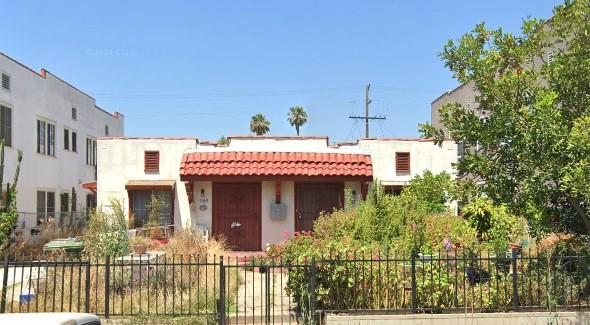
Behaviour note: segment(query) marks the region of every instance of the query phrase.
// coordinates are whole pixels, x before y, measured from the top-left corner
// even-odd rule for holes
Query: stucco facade
[[[235,177],[228,180],[224,177],[191,180],[181,179],[179,171],[183,156],[193,153],[264,152],[349,154],[370,156],[373,163],[372,180],[377,179],[385,185],[405,186],[413,176],[430,170],[436,173],[444,171],[454,175],[452,164],[456,158],[456,145],[448,140],[441,147],[434,145],[432,141],[420,139],[365,139],[353,144],[329,145],[327,137],[229,137],[229,145],[223,146],[204,142],[200,144],[193,138],[98,138],[98,180],[97,185],[98,203],[101,208],[108,208],[112,199],[122,202],[127,214],[132,216],[135,205],[131,201],[132,191],[130,185],[142,181],[153,185],[172,180],[174,184],[170,189],[173,194],[173,224],[177,227],[189,227],[201,229],[214,233],[215,225],[215,195],[214,184],[242,183],[242,182],[259,184],[260,192],[260,216],[260,236],[258,249],[262,249],[268,244],[279,242],[298,229],[297,224],[297,186],[311,182],[307,179],[285,176],[278,177],[266,176],[243,178]],[[319,177],[311,180],[312,184],[331,183],[340,183],[343,189],[349,189],[355,202],[360,201],[368,183],[354,178],[337,180]],[[410,156],[410,170],[401,174],[396,172],[395,152],[407,152]],[[157,173],[145,171],[145,152],[159,152],[159,165]],[[274,218],[271,210],[278,196],[286,214],[280,218]]]
[[[60,213],[60,194],[65,193],[69,194],[74,186],[77,197],[77,211],[85,211],[87,191],[82,188],[82,183],[96,180],[95,164],[87,159],[87,139],[93,140],[106,134],[119,136],[124,134],[124,116],[116,112],[112,114],[96,106],[95,99],[45,70],[38,73],[0,52],[0,70],[4,79],[9,81],[7,90],[4,86],[0,88],[0,106],[7,108],[11,116],[10,145],[5,148],[5,159],[4,182],[11,182],[15,171],[17,151],[22,149],[23,155],[20,177],[18,181],[17,207],[20,212],[19,229],[23,226],[27,229],[37,227],[37,201],[38,191],[54,192],[54,213]],[[39,146],[39,121],[43,121],[42,130],[48,130],[50,124],[53,134],[53,145],[43,141],[43,148]],[[67,130],[67,150],[65,142],[66,137],[64,130]],[[72,133],[76,134],[74,141]],[[47,132],[42,133],[46,138]]]

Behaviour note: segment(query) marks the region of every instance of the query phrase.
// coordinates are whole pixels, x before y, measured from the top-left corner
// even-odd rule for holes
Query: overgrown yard
[[[398,197],[385,194],[380,186],[374,186],[366,201],[320,217],[311,233],[297,233],[270,249],[269,256],[291,264],[314,264],[315,268],[289,268],[288,292],[292,293],[297,304],[313,299],[316,309],[341,311],[360,310],[381,310],[439,312],[462,311],[507,311],[523,307],[546,309],[588,307],[590,296],[590,259],[586,245],[582,238],[560,233],[549,234],[535,238],[529,235],[526,220],[511,214],[505,206],[495,205],[488,199],[481,198],[464,207],[460,216],[453,215],[447,206],[451,193],[459,191],[446,174],[434,175],[428,173],[414,179]],[[314,279],[313,293],[309,284]]]

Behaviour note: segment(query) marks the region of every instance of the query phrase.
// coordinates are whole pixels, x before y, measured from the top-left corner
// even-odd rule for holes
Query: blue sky
[[[417,124],[430,119],[430,102],[443,92],[457,85],[437,55],[446,41],[470,30],[476,23],[484,21],[490,26],[518,32],[522,19],[528,16],[548,18],[558,1],[535,0],[457,1],[228,1],[17,1],[1,0],[0,50],[36,70],[45,68],[95,97],[98,105],[110,111],[117,110],[126,115],[125,134],[133,136],[195,136],[203,140],[214,140],[223,135],[248,134],[250,116],[263,112],[271,122],[270,135],[291,135],[295,132],[285,119],[289,106],[302,105],[308,111],[309,121],[302,129],[302,135],[328,135],[332,141],[351,141],[364,134],[362,123],[349,120],[348,115],[364,113],[364,84],[372,83],[372,114],[387,115],[387,121],[372,123],[371,136],[400,137],[417,137]]]

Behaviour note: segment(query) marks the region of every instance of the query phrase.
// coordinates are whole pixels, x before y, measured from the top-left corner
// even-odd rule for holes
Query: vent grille
[[[144,168],[145,172],[158,172],[159,170],[159,151],[145,151],[144,154]]]
[[[72,120],[77,120],[77,109],[74,107],[72,107],[71,112],[71,116]]]
[[[396,155],[396,172],[402,172],[406,173],[410,172],[410,153],[408,152],[397,152]]]
[[[7,89],[5,90],[10,90],[10,76],[6,74],[3,73],[2,76],[2,88]]]

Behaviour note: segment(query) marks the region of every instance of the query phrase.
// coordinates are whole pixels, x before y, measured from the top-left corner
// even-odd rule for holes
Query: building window
[[[71,131],[71,149],[73,152],[77,152],[77,132],[73,131]]]
[[[4,73],[2,73],[2,81],[1,79],[2,84],[2,88],[6,90],[10,90],[10,76]]]
[[[10,146],[12,145],[11,141],[12,121],[12,116],[11,109],[8,107],[0,105],[0,139],[4,139],[5,145]]]
[[[96,166],[96,160],[97,144],[95,139],[87,138],[86,145],[86,164],[92,166]]]
[[[37,191],[37,219],[38,225],[49,221],[55,219],[55,192],[49,191]]]
[[[37,120],[37,152],[41,154],[51,156],[55,156],[55,125],[45,121]]]
[[[144,168],[145,172],[159,172],[159,151],[145,151],[144,154]]]
[[[109,129],[108,125],[105,125],[105,136],[109,136]]]
[[[129,192],[131,203],[131,211],[130,213],[133,217],[133,226],[137,228],[143,227],[147,225],[168,225],[173,223],[172,208],[172,191],[152,190],[134,190]],[[159,210],[157,211],[153,210],[156,206]],[[149,220],[151,219],[158,219],[156,220]]]
[[[68,129],[64,129],[64,149],[66,150],[70,150],[70,134]]]
[[[72,120],[76,121],[77,119],[77,109],[74,107],[72,107],[71,110],[71,116]]]
[[[409,173],[410,171],[410,153],[408,152],[396,152],[395,156],[396,160],[396,164],[395,169],[396,167],[396,172],[401,173]]]
[[[76,131],[64,128],[64,149],[66,150],[70,150],[73,152],[77,152],[77,135]]]
[[[403,190],[403,186],[399,185],[385,185],[384,188],[384,192],[387,194],[396,196],[401,194],[402,190]]]
[[[96,200],[96,196],[97,195],[88,193],[86,196],[86,207],[87,219],[90,214],[90,213],[96,209],[97,204]]]

